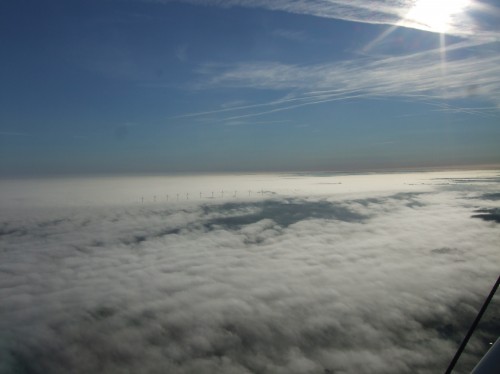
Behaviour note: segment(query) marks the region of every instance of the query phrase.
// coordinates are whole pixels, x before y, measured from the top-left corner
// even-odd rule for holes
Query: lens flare
[[[470,0],[418,0],[410,10],[406,17],[406,21],[414,22],[429,31],[445,33],[449,30],[453,23],[453,18],[458,15],[464,12],[468,5],[470,5]]]

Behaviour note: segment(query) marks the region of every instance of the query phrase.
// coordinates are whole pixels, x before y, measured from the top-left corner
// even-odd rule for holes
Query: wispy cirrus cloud
[[[184,117],[220,113],[235,112],[228,119],[266,114],[314,104],[365,97],[372,98],[397,97],[428,102],[432,105],[436,105],[436,99],[478,98],[493,103],[493,106],[474,108],[455,108],[450,105],[440,106],[441,110],[461,111],[465,113],[474,114],[494,113],[500,104],[500,55],[494,52],[477,54],[463,53],[467,49],[478,45],[474,42],[465,41],[450,45],[444,49],[435,49],[402,56],[393,56],[380,58],[372,57],[337,62],[312,65],[296,65],[277,62],[243,62],[232,66],[226,65],[208,64],[198,71],[202,79],[196,88],[203,89],[222,87],[246,88],[289,92],[284,98],[259,104],[239,106],[206,112],[188,114]]]
[[[304,66],[275,63],[243,63],[213,76],[207,84],[266,89],[286,89],[325,90],[319,96],[341,93],[350,93],[360,90],[370,93],[388,95],[402,93],[412,94],[437,93],[451,98],[467,96],[472,93],[494,96],[498,96],[500,81],[498,77],[500,56],[472,57],[447,61],[442,67],[438,59],[429,59],[427,54],[420,56],[393,57],[379,60],[353,61]],[[308,96],[315,96],[314,92]],[[481,70],[476,69],[480,66]]]
[[[384,24],[391,27],[359,50],[359,55],[351,59],[320,64],[297,64],[279,61],[245,61],[231,65],[214,63],[201,64],[197,71],[201,79],[190,87],[200,89],[225,88],[275,90],[285,95],[282,99],[187,114],[178,117],[189,117],[220,113],[230,114],[224,120],[231,120],[274,113],[299,107],[331,102],[361,98],[395,98],[426,101],[435,106],[436,99],[455,99],[472,98],[492,104],[466,108],[442,107],[438,109],[470,114],[489,115],[500,109],[500,58],[498,52],[498,43],[500,31],[481,18],[486,14],[491,18],[500,20],[500,9],[481,1],[460,1],[455,9],[447,9],[444,2],[432,4],[428,1],[398,0],[374,1],[358,0],[311,0],[279,0],[270,2],[261,0],[178,0],[192,4],[225,7],[238,7],[255,8],[372,24]],[[460,38],[447,46],[443,35],[440,48],[402,55],[375,55],[373,50],[397,27],[401,27],[434,32],[438,39],[439,22],[445,23],[446,34]],[[295,32],[285,34],[298,40],[302,35]],[[169,3],[176,0],[154,0],[158,2]],[[429,17],[429,12],[434,12],[437,16]]]
[[[414,11],[418,2],[411,0],[385,0],[381,1],[357,0],[279,0],[273,1],[257,0],[145,0],[156,2],[167,3],[175,1],[203,5],[208,5],[224,7],[239,7],[258,8],[328,18],[365,23],[393,25],[428,31],[433,31],[433,25],[419,18]],[[474,12],[459,11],[455,14],[451,13],[447,19],[447,24],[446,32],[451,35],[487,40],[495,40],[500,33],[495,27],[487,27],[476,19],[472,14],[485,13],[492,14],[500,17],[500,12],[497,8],[479,1],[463,1],[463,10],[470,10]],[[435,6],[438,11],[442,4],[437,3]]]

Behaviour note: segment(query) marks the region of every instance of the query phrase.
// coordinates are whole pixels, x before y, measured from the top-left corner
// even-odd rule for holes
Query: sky
[[[273,1],[249,0],[207,1],[85,0],[60,1],[8,0],[0,2],[0,34],[2,55],[0,68],[0,176],[157,174],[179,172],[240,172],[403,169],[407,168],[480,166],[500,164],[500,10],[494,1],[462,0],[458,1],[398,0],[377,1],[313,0]]]
[[[245,187],[261,194],[232,193],[197,196],[166,201],[163,195],[153,202],[152,194],[167,188],[171,194],[207,184],[192,176],[85,178],[77,184],[74,178],[46,178],[33,182],[31,195],[26,194],[24,181],[0,181],[1,196],[0,228],[0,374],[137,373],[325,374],[330,373],[367,374],[443,373],[499,273],[498,230],[500,226],[499,171],[459,171],[402,174],[276,174],[210,177],[210,189]],[[496,294],[453,372],[468,374],[500,333],[500,300]],[[138,188],[147,195],[143,204],[136,198]]]

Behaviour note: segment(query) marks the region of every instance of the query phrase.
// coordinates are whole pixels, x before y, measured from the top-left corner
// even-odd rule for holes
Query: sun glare
[[[427,30],[435,32],[445,33],[451,28],[453,17],[463,12],[470,2],[470,0],[418,0],[406,16],[406,20],[417,23]]]

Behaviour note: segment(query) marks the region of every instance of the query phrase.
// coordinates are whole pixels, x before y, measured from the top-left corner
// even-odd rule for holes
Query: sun
[[[405,17],[406,21],[413,22],[415,23],[423,29],[434,32],[445,33],[452,27],[454,16],[464,12],[466,7],[470,4],[470,0],[418,0]]]

